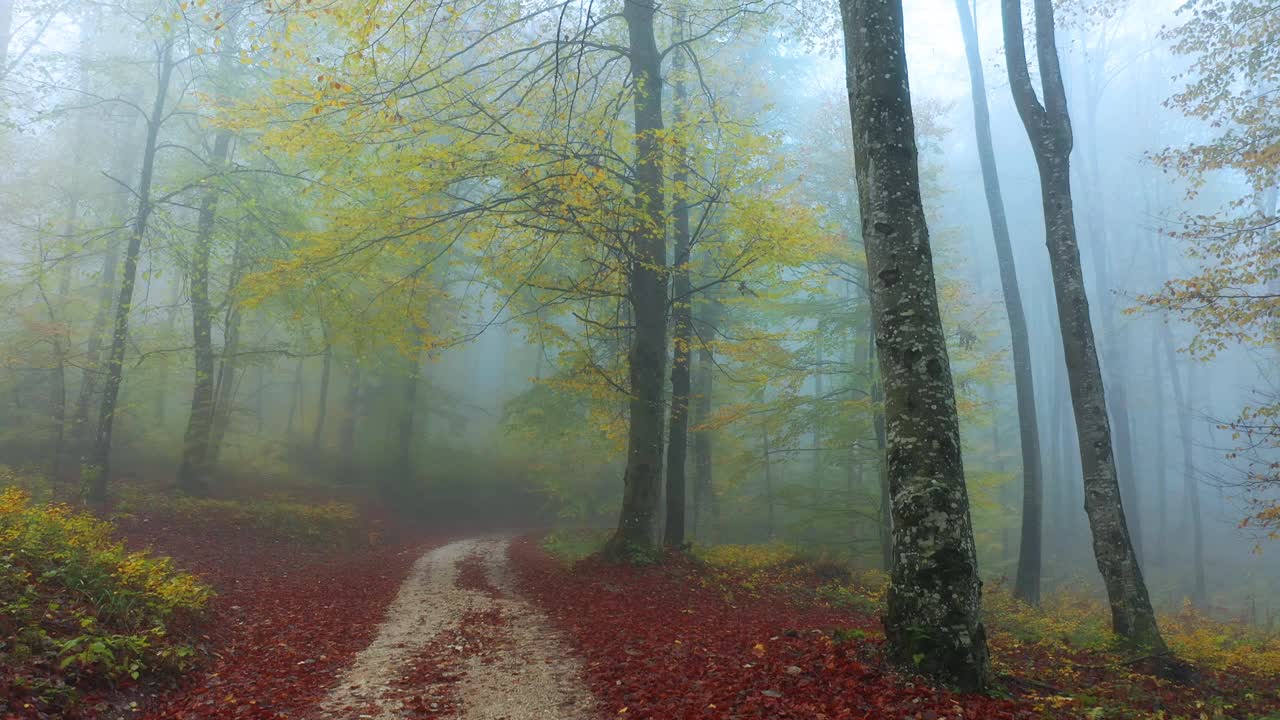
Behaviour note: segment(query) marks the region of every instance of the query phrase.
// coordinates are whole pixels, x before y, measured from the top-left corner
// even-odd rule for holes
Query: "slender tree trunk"
[[[692,289],[690,277],[690,248],[691,244],[690,213],[683,189],[688,179],[687,160],[682,149],[678,149],[673,179],[675,184],[672,213],[675,238],[671,313],[673,328],[673,358],[671,370],[672,395],[668,427],[669,439],[666,461],[666,509],[664,543],[667,547],[679,548],[685,544],[686,465],[687,460],[692,349]],[[685,48],[676,49],[671,72],[674,77],[673,119],[678,128],[683,124],[687,97],[686,83],[683,77]],[[683,37],[685,10],[679,9],[676,15],[675,42],[680,42]]]
[[[1184,492],[1191,523],[1192,539],[1193,590],[1191,599],[1197,608],[1207,608],[1207,586],[1205,574],[1203,529],[1199,491],[1195,477],[1193,457],[1193,443],[1190,419],[1191,407],[1184,388],[1190,388],[1192,377],[1189,367],[1185,384],[1180,376],[1173,340],[1167,325],[1161,325],[1161,338],[1174,396],[1175,412],[1177,416],[1180,442],[1182,449]]]
[[[977,142],[987,204],[997,256],[1001,284],[1009,324],[1020,435],[1023,487],[1021,533],[1014,593],[1021,601],[1039,603],[1042,556],[1042,523],[1043,485],[1029,338],[995,158],[982,62],[975,23],[966,0],[956,0],[968,63]]]
[[[1153,333],[1151,364],[1153,372],[1154,415],[1151,419],[1155,442],[1155,455],[1152,459],[1152,476],[1154,480],[1152,487],[1158,499],[1157,512],[1158,522],[1157,535],[1152,559],[1163,568],[1167,563],[1167,545],[1169,541],[1167,517],[1168,511],[1168,484],[1166,480],[1167,472],[1165,418],[1166,413],[1165,400],[1166,377],[1160,353],[1162,337],[1160,333]],[[1172,375],[1177,370],[1172,366],[1168,368],[1172,382],[1178,382]]]
[[[606,556],[618,559],[628,557],[633,549],[652,547],[655,537],[654,529],[659,497],[664,443],[662,406],[665,382],[667,281],[665,229],[666,225],[661,134],[663,127],[661,61],[654,34],[655,0],[623,0],[623,15],[628,27],[636,152],[634,188],[636,205],[641,216],[630,233],[629,296],[635,330],[633,344],[629,354],[630,399],[628,445],[622,505],[617,529],[604,551]]]
[[[256,420],[256,428],[259,435],[263,432],[265,424],[265,404],[264,400],[267,386],[266,382],[267,368],[259,364],[257,372],[257,389],[255,395],[255,405],[254,412]]]
[[[158,76],[154,101],[147,123],[147,134],[137,192],[138,208],[125,254],[123,274],[116,307],[112,341],[108,357],[105,382],[94,445],[86,463],[90,501],[99,506],[106,504],[112,434],[123,373],[123,366],[139,256],[153,206],[151,199],[152,181],[160,127],[164,119],[168,91],[174,65],[172,59],[173,41],[167,39],[158,53]]]
[[[824,506],[822,495],[823,452],[822,448],[823,438],[817,419],[821,417],[819,409],[823,403],[824,385],[823,365],[825,361],[823,342],[823,324],[819,318],[816,326],[814,387],[813,396],[814,407],[813,411],[815,420],[812,428],[811,472],[813,519],[808,524],[808,542],[817,543],[818,531],[817,515]]]
[[[295,421],[301,413],[300,409],[305,358],[299,357],[290,389],[290,403],[287,418],[285,433],[286,438],[292,441],[294,435]]]
[[[341,424],[339,430],[339,451],[340,459],[338,464],[339,480],[351,483],[355,468],[356,433],[360,410],[362,374],[362,367],[358,358],[353,361],[345,399]]]
[[[1099,98],[1091,78],[1086,84],[1084,167],[1086,171],[1083,186],[1088,204],[1087,225],[1092,254],[1094,283],[1099,302],[1097,314],[1101,320],[1101,340],[1099,349],[1106,385],[1110,390],[1111,401],[1108,405],[1113,423],[1115,461],[1126,515],[1135,551],[1140,560],[1143,556],[1143,538],[1139,497],[1134,459],[1132,424],[1127,393],[1127,351],[1122,345],[1126,338],[1115,330],[1116,313],[1111,291],[1108,228],[1105,194],[1102,190],[1096,127],[1096,120]]]
[[[715,519],[717,515],[713,481],[713,432],[705,426],[710,422],[713,406],[712,397],[714,385],[714,357],[712,351],[704,344],[698,349],[693,408],[692,450],[694,469],[694,496],[693,535],[704,542],[713,537]]]
[[[943,679],[971,692],[984,689],[989,681],[988,654],[980,607],[981,589],[964,476],[954,389],[939,309],[929,239],[922,202],[905,50],[901,0],[841,0],[846,46],[846,64],[863,239],[866,250],[870,294],[881,379],[884,389],[888,447],[887,471],[892,498],[894,554],[885,618],[886,652],[892,661]]]
[[[1069,165],[1072,135],[1056,48],[1052,0],[1035,0],[1039,65],[1046,103],[1041,105],[1030,77],[1023,38],[1021,0],[1002,0],[1003,27],[1009,76],[1014,99],[1033,148],[1039,170],[1047,238],[1084,478],[1085,506],[1093,533],[1094,552],[1109,595],[1114,632],[1134,645],[1161,653],[1165,650],[1125,518],[1113,451],[1104,389],[1084,285],[1073,214]]]
[[[774,485],[772,472],[771,449],[770,439],[767,425],[762,424],[762,441],[763,473],[766,505],[767,511],[767,523],[766,528],[768,541],[773,541],[776,537],[776,523],[774,497]]]
[[[414,439],[414,422],[418,404],[418,397],[420,388],[422,358],[415,354],[407,373],[402,394],[402,403],[396,425],[396,457],[395,474],[398,481],[395,492],[403,492],[412,487],[415,477],[415,465],[413,457]]]
[[[327,343],[323,357],[318,400],[318,413],[312,437],[312,452],[319,452],[322,442],[327,412],[327,407],[332,361],[332,345]]]
[[[218,464],[226,435],[231,423],[238,383],[237,375],[240,338],[240,328],[242,316],[236,292],[246,262],[243,238],[238,233],[233,247],[231,269],[229,278],[224,319],[223,344],[215,392],[208,464],[209,468],[215,468]],[[258,418],[260,431],[262,417]],[[261,403],[261,395],[256,399]]]
[[[192,308],[194,363],[193,395],[184,439],[183,452],[177,474],[177,484],[182,491],[191,494],[205,493],[208,486],[210,466],[210,443],[214,416],[215,368],[212,334],[213,309],[209,294],[209,278],[219,189],[210,186],[205,188],[198,213],[194,253],[190,276],[190,297]],[[215,134],[209,165],[214,173],[220,172],[228,159],[231,137],[228,130],[218,130]]]
[[[218,464],[233,414],[238,383],[236,355],[239,351],[240,332],[239,328],[241,317],[238,308],[233,307],[227,315],[224,327],[224,341],[216,388],[209,445],[208,467],[215,468]]]
[[[83,468],[87,463],[90,450],[90,437],[93,426],[90,420],[90,410],[98,393],[98,387],[104,371],[103,344],[109,322],[113,315],[117,286],[116,278],[120,265],[120,239],[113,232],[107,239],[98,281],[98,294],[95,312],[90,325],[81,381],[70,425],[70,449],[77,457],[79,467]],[[136,147],[133,141],[133,133],[136,128],[137,115],[131,114],[123,132],[116,138],[117,150],[113,162],[117,175],[123,177],[131,173],[135,158]],[[130,207],[131,193],[124,188],[115,193],[118,219],[122,222]]]

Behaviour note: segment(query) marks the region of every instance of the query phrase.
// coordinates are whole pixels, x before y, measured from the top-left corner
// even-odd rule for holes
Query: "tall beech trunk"
[[[1097,564],[1105,582],[1112,613],[1113,631],[1134,645],[1157,652],[1165,650],[1125,518],[1116,469],[1104,389],[1083,280],[1072,205],[1069,162],[1073,139],[1057,52],[1051,0],[1035,0],[1038,56],[1045,105],[1041,105],[1030,77],[1022,29],[1021,0],[1002,0],[1003,29],[1009,77],[1014,100],[1034,151],[1040,175],[1046,234],[1073,408],[1076,421],[1085,496],[1085,508],[1090,521]]]
[[[1111,401],[1108,406],[1113,424],[1113,437],[1117,474],[1125,507],[1125,513],[1136,555],[1141,559],[1143,555],[1143,537],[1137,477],[1134,459],[1133,423],[1129,410],[1126,336],[1115,329],[1116,310],[1111,291],[1110,264],[1107,212],[1098,152],[1097,114],[1100,98],[1100,91],[1091,77],[1081,83],[1085,88],[1083,167],[1085,171],[1082,185],[1089,210],[1087,217],[1088,236],[1092,250],[1092,268],[1098,303],[1097,314],[1101,321],[1101,341],[1099,349],[1105,382],[1111,394]],[[1085,63],[1085,72],[1089,71],[1090,64]]]
[[[1192,554],[1193,576],[1192,602],[1199,608],[1207,608],[1207,587],[1205,575],[1203,529],[1199,491],[1194,474],[1192,429],[1189,416],[1192,410],[1187,397],[1192,380],[1190,367],[1186,374],[1186,383],[1181,378],[1177,364],[1173,341],[1167,325],[1161,325],[1161,338],[1174,396],[1175,412],[1177,417],[1183,464],[1183,486],[1192,532]]]
[[[629,284],[628,292],[634,326],[633,343],[629,353],[629,373],[630,387],[628,444],[622,504],[617,529],[605,548],[605,555],[617,559],[628,557],[633,549],[652,547],[660,489],[664,439],[663,397],[665,384],[667,279],[666,256],[666,225],[661,134],[663,130],[661,60],[654,34],[655,0],[624,0],[623,15],[628,27],[629,50],[636,153],[633,187],[639,216],[630,233]]]
[[[1040,601],[1042,546],[1043,481],[1029,337],[994,153],[984,75],[976,25],[967,0],[956,0],[969,71],[977,143],[986,199],[1010,333],[1020,437],[1023,488],[1021,530],[1014,595],[1023,601],[1034,604]]]
[[[862,234],[866,250],[870,297],[881,380],[884,389],[887,436],[887,471],[892,500],[894,553],[885,619],[887,656],[894,662],[975,692],[989,683],[989,658],[980,609],[981,589],[964,475],[954,389],[939,308],[928,232],[921,197],[913,117],[906,60],[901,0],[841,0]]]
[[[137,191],[137,210],[126,250],[119,294],[116,303],[110,350],[107,359],[105,381],[94,445],[85,462],[85,475],[89,483],[89,500],[100,507],[106,503],[112,434],[119,392],[123,377],[123,366],[140,251],[153,207],[151,193],[160,126],[164,119],[168,92],[174,66],[172,60],[173,42],[167,39],[158,52],[156,92],[147,122],[147,130]]]
[[[219,192],[216,187],[206,186],[198,212],[194,254],[189,276],[193,334],[194,376],[192,399],[176,483],[186,493],[198,494],[206,491],[209,479],[211,434],[214,421],[215,361],[212,340],[213,309],[209,293],[209,273]],[[214,173],[221,171],[228,158],[232,133],[226,130],[217,130],[208,165]]]
[[[669,439],[666,461],[664,546],[678,548],[685,544],[686,473],[689,433],[689,404],[691,388],[692,302],[692,287],[690,277],[690,260],[691,236],[689,207],[682,190],[688,179],[687,159],[682,149],[678,148],[673,178],[676,190],[671,204],[675,244],[674,253],[671,313],[673,329],[673,357],[671,371],[672,392],[668,426]],[[687,101],[687,88],[683,77],[685,48],[675,50],[672,69],[675,80],[673,94],[673,119],[677,127],[683,123]],[[685,15],[682,9],[677,11],[675,39],[677,43],[682,40]]]

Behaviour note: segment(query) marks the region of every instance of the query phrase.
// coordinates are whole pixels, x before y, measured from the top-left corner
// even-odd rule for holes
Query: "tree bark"
[[[1001,284],[1009,325],[1020,436],[1023,488],[1021,530],[1014,595],[1023,601],[1034,604],[1039,603],[1041,578],[1043,485],[1038,432],[1038,422],[1028,332],[994,153],[984,75],[975,22],[966,0],[956,0],[969,70],[976,136],[985,194],[997,257]]]
[[[123,365],[139,256],[153,207],[151,193],[159,131],[164,119],[167,95],[174,66],[172,59],[173,41],[169,38],[158,51],[157,84],[152,108],[147,120],[147,132],[137,193],[138,208],[125,254],[120,290],[116,304],[112,340],[106,368],[106,377],[94,444],[85,464],[91,502],[100,507],[106,504],[112,434],[119,392],[123,377]]]
[[[669,439],[666,469],[664,546],[679,549],[685,542],[686,473],[688,443],[692,332],[691,306],[693,301],[690,274],[690,252],[691,242],[690,213],[684,191],[688,176],[685,153],[677,148],[675,160],[673,208],[674,256],[671,313],[673,329],[673,357],[671,371],[672,392],[668,426]],[[687,91],[683,76],[685,48],[675,50],[672,72],[676,77],[673,93],[673,119],[677,127],[682,126],[687,100]],[[677,43],[682,40],[685,15],[682,9],[677,11],[675,39]]]
[[[888,453],[887,470],[892,499],[894,553],[885,619],[887,653],[890,660],[974,692],[986,688],[989,681],[988,651],[980,609],[981,589],[964,476],[954,389],[939,308],[928,232],[922,202],[905,50],[901,0],[841,0],[862,234],[866,250],[870,294],[881,380],[884,387]]]
[[[219,190],[206,184],[198,213],[193,262],[190,273],[190,297],[192,309],[194,364],[193,394],[177,478],[178,487],[188,494],[201,494],[207,490],[210,470],[210,443],[214,417],[215,367],[212,339],[213,310],[209,293],[209,274]],[[228,158],[231,136],[229,130],[217,130],[208,165],[215,174],[222,170]]]
[[[1022,29],[1021,0],[1002,0],[1003,27],[1009,77],[1014,100],[1032,145],[1039,170],[1047,239],[1084,479],[1085,505],[1093,535],[1094,553],[1108,592],[1114,632],[1135,646],[1161,653],[1165,650],[1125,518],[1116,469],[1103,384],[1084,285],[1074,219],[1070,183],[1069,158],[1072,147],[1072,134],[1057,53],[1051,0],[1035,0],[1039,65],[1045,98],[1042,106],[1030,78]]]
[[[664,443],[662,403],[665,383],[667,278],[666,255],[666,219],[663,180],[663,151],[660,136],[663,127],[661,61],[654,34],[655,0],[624,0],[623,15],[628,27],[636,154],[633,187],[640,217],[630,232],[629,297],[634,326],[634,339],[629,354],[630,395],[628,444],[622,505],[616,531],[605,548],[605,556],[620,560],[633,554],[634,550],[652,548],[660,487]]]

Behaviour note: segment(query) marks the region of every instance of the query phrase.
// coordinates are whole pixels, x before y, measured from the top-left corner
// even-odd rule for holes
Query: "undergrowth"
[[[113,525],[59,503],[34,503],[25,491],[12,487],[0,491],[0,700],[16,705],[35,703],[55,707],[73,705],[81,689],[117,684],[150,675],[184,672],[196,658],[189,631],[212,597],[211,589],[191,574],[176,569],[169,559],[146,552],[131,552],[113,537]],[[0,485],[13,473],[0,469]]]
[[[237,500],[151,494],[127,491],[117,506],[118,514],[167,515],[192,524],[198,524],[212,518],[251,528],[284,539],[313,545],[350,546],[364,542],[375,543],[379,538],[368,533],[352,505],[339,502],[309,503],[278,496],[261,499]]]
[[[996,671],[1007,678],[1031,676],[1045,710],[1069,708],[1087,718],[1156,718],[1163,720],[1185,717],[1218,718],[1245,717],[1235,713],[1237,704],[1252,705],[1261,699],[1255,690],[1260,681],[1280,676],[1280,632],[1237,622],[1225,622],[1210,618],[1187,601],[1176,612],[1160,613],[1160,626],[1172,653],[1203,671],[1214,673],[1216,679],[1200,688],[1178,689],[1142,673],[1109,628],[1109,612],[1103,599],[1066,587],[1046,593],[1038,607],[1015,600],[1010,589],[1000,582],[988,582],[983,590],[983,610]],[[695,549],[695,556],[703,565],[698,581],[731,597],[743,593],[785,595],[803,603],[814,603],[874,618],[882,615],[889,578],[879,570],[849,570],[846,577],[834,578],[826,558],[806,558],[801,551],[781,544],[729,545]],[[1205,695],[1189,702],[1201,714],[1147,713],[1136,709],[1160,694],[1176,695],[1185,704],[1185,693]],[[1246,717],[1275,720],[1280,717],[1251,714]]]

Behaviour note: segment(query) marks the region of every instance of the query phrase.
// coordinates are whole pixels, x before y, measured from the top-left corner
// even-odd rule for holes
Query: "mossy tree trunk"
[[[885,619],[887,655],[895,662],[975,692],[989,683],[988,651],[980,610],[981,589],[964,476],[953,382],[939,308],[929,238],[922,202],[905,49],[901,0],[841,0],[862,230],[887,429],[887,473],[892,499],[894,553]]]

